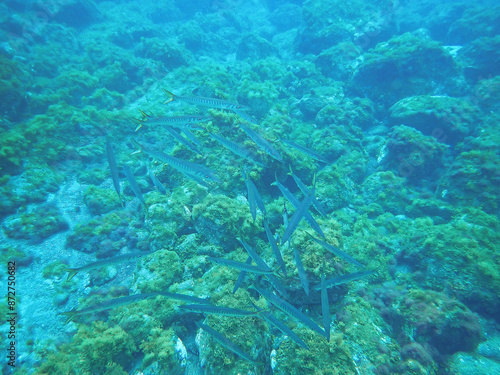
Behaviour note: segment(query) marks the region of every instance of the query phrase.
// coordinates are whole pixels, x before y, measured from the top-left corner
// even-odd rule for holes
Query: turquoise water
[[[168,1],[160,2],[55,0],[49,3],[34,1],[7,1],[0,3],[0,217],[1,279],[5,293],[0,304],[4,318],[0,333],[4,350],[2,374],[54,374],[500,374],[500,298],[499,213],[500,158],[499,97],[500,8],[494,2],[330,1]]]

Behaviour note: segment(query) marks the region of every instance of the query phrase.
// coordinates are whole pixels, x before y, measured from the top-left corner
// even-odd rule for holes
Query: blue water
[[[494,2],[334,1],[94,1],[58,0],[47,3],[38,1],[5,1],[0,4],[0,241],[3,289],[2,374],[500,374],[500,310],[499,215],[500,155],[499,98],[500,8]],[[205,301],[214,307],[183,307]]]

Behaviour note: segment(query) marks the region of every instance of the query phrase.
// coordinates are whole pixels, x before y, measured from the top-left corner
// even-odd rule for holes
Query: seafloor
[[[1,302],[2,374],[182,374],[377,375],[400,374],[500,375],[500,123],[500,7],[487,1],[189,0],[141,1],[7,0],[0,2],[0,191]],[[286,290],[287,301],[331,334],[329,341],[293,313],[283,313],[253,288],[273,289],[270,274],[247,275],[237,293],[232,292],[240,270],[212,263],[207,256],[245,262],[248,256],[240,240],[254,247]],[[189,312],[179,307],[185,303],[161,295],[86,314],[70,313],[130,294],[168,292],[209,299],[211,304],[256,312],[252,303],[265,311],[243,317]],[[324,240],[348,255],[328,252],[308,235],[319,237],[305,220],[300,221],[288,245],[279,246],[287,275],[283,273],[264,229],[264,211],[242,175],[244,170],[262,197],[271,240],[280,244],[287,218],[292,223],[314,197],[327,215],[321,216],[311,203],[309,210],[325,234]],[[156,116],[211,116],[189,132],[153,124]],[[208,168],[196,171],[212,180],[181,173],[157,156],[159,152]],[[190,104],[189,98],[214,98],[249,107],[245,113]],[[240,347],[250,358],[234,353],[195,323],[203,322]],[[308,346],[307,350],[263,318],[268,311],[287,325]],[[322,296],[317,287],[323,274],[328,279],[345,275],[354,280],[331,287]],[[15,299],[8,299],[8,262],[15,262]],[[110,259],[111,265],[78,272],[72,279],[67,270]],[[281,194],[276,178],[300,203],[297,209]],[[153,253],[122,262],[116,257],[140,251]],[[252,141],[243,126],[258,132],[268,143]],[[241,147],[231,152],[215,136],[235,142]],[[289,140],[316,153],[304,152],[284,142]],[[305,272],[298,272],[295,253],[299,253]],[[289,170],[307,186],[302,193]],[[15,326],[6,322],[12,311],[17,314]],[[15,360],[6,358],[14,340]],[[178,95],[171,103],[163,89]],[[113,179],[113,155],[119,174]],[[367,271],[368,277],[355,277],[350,274]],[[172,135],[192,141],[180,144]],[[304,274],[311,287],[306,295]]]

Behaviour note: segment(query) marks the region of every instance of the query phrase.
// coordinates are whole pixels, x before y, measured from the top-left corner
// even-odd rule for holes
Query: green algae
[[[83,199],[85,204],[91,213],[95,215],[105,214],[118,208],[121,207],[121,203],[119,199],[114,190],[106,189],[102,189],[95,186],[91,184],[83,193]]]
[[[158,362],[161,370],[171,373],[181,372],[181,364],[174,359],[176,358],[175,351],[176,337],[172,328],[166,330],[159,328],[153,328],[151,331],[147,339],[141,343],[140,348],[145,355],[141,366],[146,367],[150,365],[154,362]]]

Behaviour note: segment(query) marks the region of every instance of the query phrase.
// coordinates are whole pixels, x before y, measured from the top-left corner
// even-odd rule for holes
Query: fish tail
[[[70,281],[77,273],[78,271],[73,270],[75,269],[68,269],[68,275],[66,281]]]
[[[137,125],[136,129],[134,130],[137,131],[143,126],[143,124],[144,120],[133,118],[131,117],[130,119],[133,123]]]
[[[162,90],[166,93],[165,94],[170,98],[168,100],[163,103],[166,104],[174,100],[175,99],[175,95],[169,91],[165,89]]]
[[[69,312],[65,312],[59,313],[59,315],[63,315],[67,317],[67,318],[64,324],[66,324],[70,322],[74,319],[76,315],[74,311],[67,311]]]

